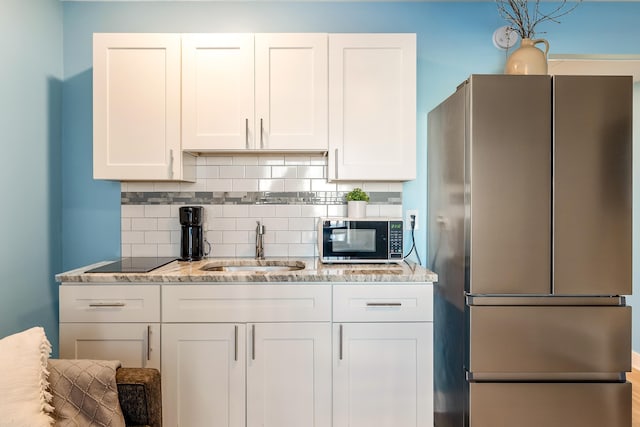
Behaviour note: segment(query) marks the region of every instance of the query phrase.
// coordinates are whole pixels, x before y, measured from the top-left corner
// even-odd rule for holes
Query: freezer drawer
[[[615,380],[620,378],[620,373],[631,371],[631,307],[567,306],[470,306],[470,328],[469,367],[472,379],[559,380],[575,379],[592,380]]]
[[[589,427],[631,427],[631,383],[470,383],[469,427]]]

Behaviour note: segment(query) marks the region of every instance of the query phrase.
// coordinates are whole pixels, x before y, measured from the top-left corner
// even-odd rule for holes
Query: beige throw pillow
[[[47,363],[51,350],[51,346],[42,327],[34,327],[25,331],[11,335],[0,340],[0,427],[49,427],[53,421],[50,415],[53,409],[50,404],[51,396],[47,391]]]
[[[118,398],[116,378],[116,369],[121,366],[120,361],[113,361],[73,359],[50,359],[49,363],[51,391],[53,395],[54,417],[56,421],[55,427],[125,427],[125,422]]]

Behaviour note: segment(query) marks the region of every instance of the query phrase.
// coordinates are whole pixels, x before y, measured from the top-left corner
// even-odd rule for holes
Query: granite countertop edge
[[[55,277],[56,281],[63,283],[130,283],[174,284],[189,283],[207,284],[224,283],[259,283],[286,284],[291,282],[318,283],[364,283],[381,282],[385,283],[400,282],[432,283],[437,281],[437,274],[414,263],[370,264],[322,264],[315,258],[267,258],[263,263],[278,262],[304,263],[305,268],[301,270],[289,271],[255,272],[206,271],[201,268],[208,264],[223,265],[227,264],[250,265],[256,261],[251,258],[208,258],[198,261],[174,261],[147,273],[86,273],[87,270],[106,264],[111,261],[104,261],[58,274]]]

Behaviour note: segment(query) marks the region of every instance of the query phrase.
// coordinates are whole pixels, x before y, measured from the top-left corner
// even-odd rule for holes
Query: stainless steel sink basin
[[[252,273],[263,273],[276,272],[297,271],[305,268],[305,263],[298,261],[275,261],[253,260],[244,260],[242,261],[218,261],[209,263],[200,268],[202,270],[216,272]]]

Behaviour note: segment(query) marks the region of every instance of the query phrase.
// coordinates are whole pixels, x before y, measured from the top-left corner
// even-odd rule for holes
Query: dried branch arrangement
[[[582,0],[575,0],[573,5],[569,4],[567,0],[563,0],[559,3],[546,3],[550,6],[553,5],[553,9],[548,12],[542,12],[540,5],[542,0],[535,0],[531,1],[525,0],[496,0],[498,10],[501,16],[510,23],[509,27],[520,35],[521,38],[533,38],[536,33],[535,28],[540,22],[549,21],[559,23],[559,18],[571,12],[580,4]]]

